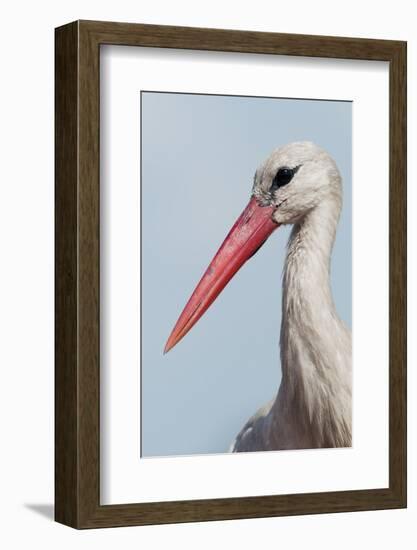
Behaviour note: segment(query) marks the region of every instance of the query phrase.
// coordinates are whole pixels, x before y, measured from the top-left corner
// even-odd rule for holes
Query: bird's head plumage
[[[310,142],[295,142],[276,149],[270,155],[256,170],[252,193],[261,206],[273,206],[272,219],[279,224],[293,224],[298,222],[310,211],[323,201],[329,198],[340,201],[342,195],[340,175],[335,162],[325,150]]]

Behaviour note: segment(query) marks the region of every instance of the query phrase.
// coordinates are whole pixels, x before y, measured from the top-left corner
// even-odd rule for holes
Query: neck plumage
[[[281,355],[282,377],[281,386],[273,406],[273,419],[270,436],[279,440],[281,448],[343,447],[351,445],[351,337],[343,322],[338,318],[333,301],[330,283],[330,262],[341,206],[339,197],[332,197],[308,213],[300,223],[294,226],[290,237],[283,281],[281,340]]]

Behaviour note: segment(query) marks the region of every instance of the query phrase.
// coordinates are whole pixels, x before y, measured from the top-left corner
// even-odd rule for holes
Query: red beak
[[[235,223],[201,279],[181,314],[165,346],[164,353],[166,353],[180,341],[194,325],[213,302],[236,273],[242,266],[262,245],[271,234],[279,225],[271,219],[275,206],[260,206],[253,196],[247,206]]]

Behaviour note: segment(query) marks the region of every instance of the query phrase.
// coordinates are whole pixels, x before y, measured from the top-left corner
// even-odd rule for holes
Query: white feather
[[[302,142],[288,145],[273,152],[257,171],[253,192],[259,201],[274,202],[277,206],[274,218],[280,224],[293,224],[284,268],[281,335],[280,339],[282,379],[276,398],[261,409],[246,423],[231,447],[232,452],[333,447],[351,447],[351,334],[337,314],[333,300],[330,283],[330,260],[342,203],[342,190],[341,179],[336,164],[326,152],[310,142]],[[272,194],[270,190],[273,178],[280,167],[299,167],[292,181]]]

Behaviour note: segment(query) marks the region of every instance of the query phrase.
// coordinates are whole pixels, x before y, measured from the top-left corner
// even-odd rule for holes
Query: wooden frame
[[[86,21],[77,21],[56,29],[56,369],[55,433],[56,441],[56,521],[77,528],[89,528],[288,515],[399,508],[406,507],[406,42],[327,37]],[[101,44],[112,44],[267,54],[389,61],[390,86],[390,164],[389,333],[389,488],[321,493],[118,505],[100,505],[99,494],[99,364],[99,53]]]

